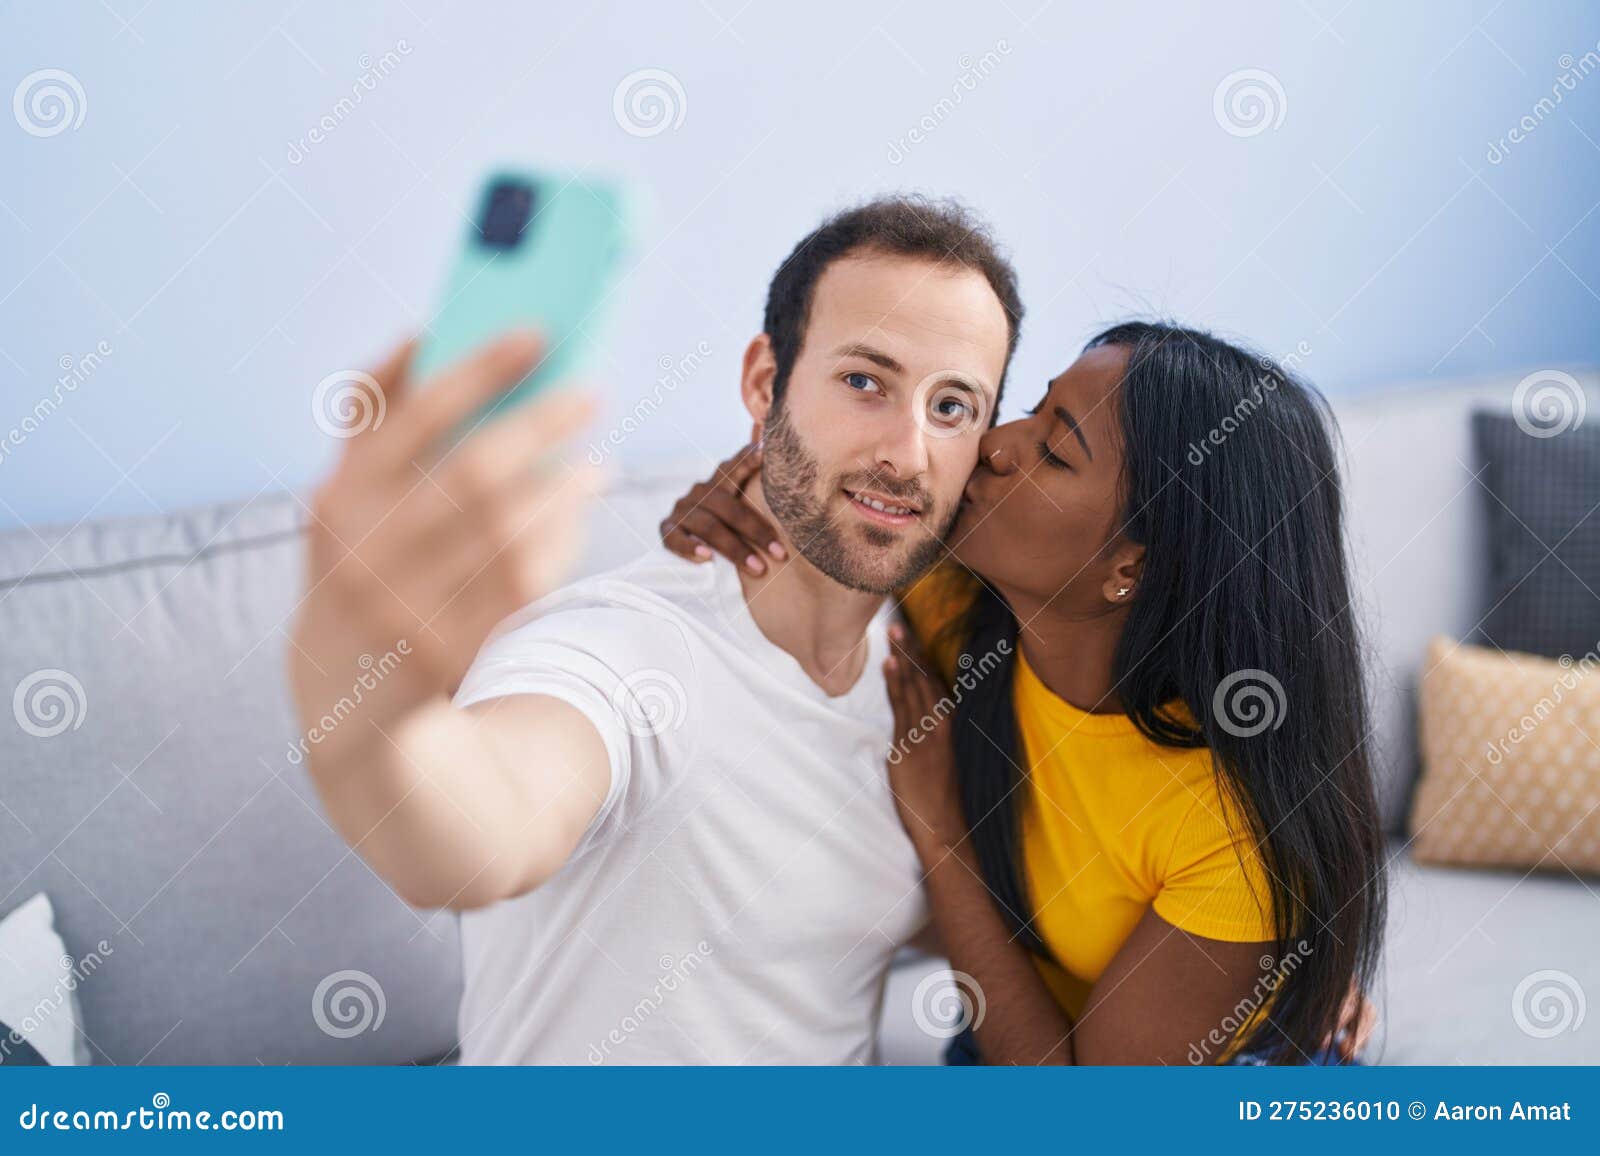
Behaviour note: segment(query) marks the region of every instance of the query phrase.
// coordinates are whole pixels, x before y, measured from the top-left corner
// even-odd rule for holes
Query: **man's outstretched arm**
[[[606,795],[611,776],[605,743],[582,712],[558,698],[524,694],[490,699],[461,710],[450,699],[494,624],[559,585],[576,557],[582,507],[595,482],[593,467],[562,461],[556,449],[585,423],[592,407],[581,397],[559,394],[499,417],[450,450],[442,439],[528,373],[541,352],[534,338],[516,334],[493,344],[417,388],[408,381],[409,348],[400,350],[373,375],[363,429],[346,438],[339,465],[311,500],[307,587],[291,636],[291,682],[311,777],[337,830],[405,900],[420,906],[477,907],[536,887],[566,861]]]

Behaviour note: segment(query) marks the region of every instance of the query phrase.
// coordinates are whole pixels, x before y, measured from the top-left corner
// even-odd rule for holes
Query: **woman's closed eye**
[[[1049,445],[1042,440],[1036,443],[1042,462],[1054,469],[1063,469],[1076,472],[1074,468],[1070,463],[1059,457],[1051,451]]]

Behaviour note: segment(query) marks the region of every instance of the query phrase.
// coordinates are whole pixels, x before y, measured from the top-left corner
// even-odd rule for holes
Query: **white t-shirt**
[[[462,1063],[862,1063],[874,1061],[876,1026],[890,956],[928,920],[917,859],[896,814],[885,776],[891,714],[881,674],[889,609],[873,618],[864,672],[850,692],[830,698],[790,655],[765,638],[748,611],[736,570],[722,558],[695,566],[658,549],[633,563],[558,591],[507,620],[485,644],[456,695],[457,706],[518,692],[554,696],[580,709],[596,726],[610,755],[611,791],[571,860],[534,892],[461,916],[465,982],[459,1022]]]

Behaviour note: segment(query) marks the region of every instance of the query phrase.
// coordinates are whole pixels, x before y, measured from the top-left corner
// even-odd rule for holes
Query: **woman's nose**
[[[979,453],[980,460],[993,472],[999,475],[1009,474],[1017,467],[1017,460],[1000,429],[996,428],[986,432],[980,442]]]

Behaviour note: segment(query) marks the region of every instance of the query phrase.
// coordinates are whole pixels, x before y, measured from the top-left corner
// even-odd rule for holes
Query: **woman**
[[[1025,418],[987,430],[941,565],[902,596],[911,631],[885,667],[897,734],[888,769],[902,819],[922,862],[933,918],[953,968],[982,994],[963,1053],[988,1063],[1327,1062],[1326,1047],[1349,1022],[1348,992],[1360,990],[1375,968],[1384,909],[1381,846],[1367,745],[1367,710],[1342,530],[1342,503],[1329,416],[1320,396],[1279,367],[1207,334],[1166,324],[1127,323],[1100,333]],[[776,537],[736,492],[756,466],[747,456],[678,504],[664,539],[684,557],[707,558],[707,543],[740,562]]]

